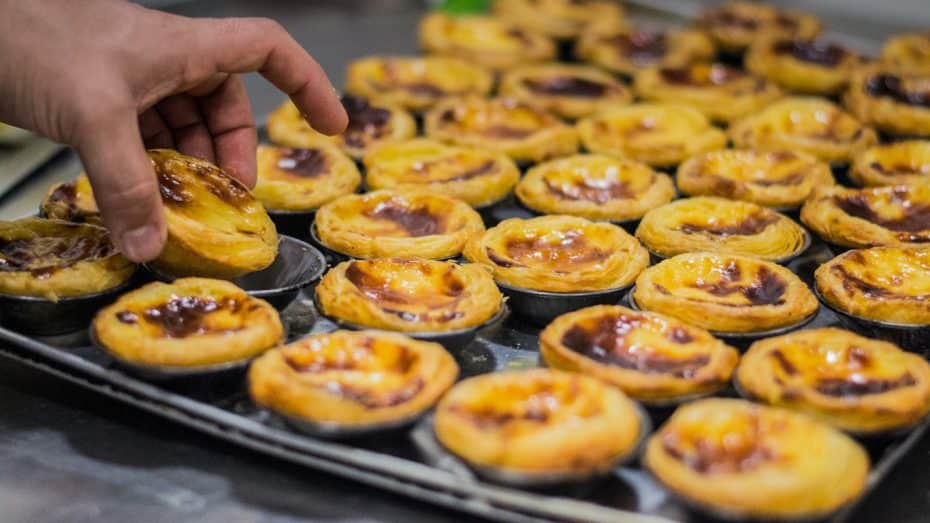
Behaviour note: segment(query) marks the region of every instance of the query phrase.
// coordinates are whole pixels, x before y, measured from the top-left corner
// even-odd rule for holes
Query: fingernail
[[[121,247],[125,256],[129,259],[135,262],[144,262],[149,261],[157,257],[161,250],[161,241],[160,234],[157,227],[150,225],[146,225],[138,228],[129,230],[123,233],[120,238]]]

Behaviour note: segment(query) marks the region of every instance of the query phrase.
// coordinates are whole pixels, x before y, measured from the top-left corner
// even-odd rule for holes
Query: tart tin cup
[[[495,202],[474,208],[482,218],[486,227],[490,228],[507,219],[514,218],[528,219],[534,217],[536,214],[520,204],[512,192]]]
[[[307,243],[289,236],[281,235],[278,254],[272,264],[264,269],[244,275],[231,281],[241,288],[250,296],[265,300],[278,310],[283,310],[296,299],[300,290],[318,281],[327,268],[326,259],[320,251]],[[160,281],[172,282],[176,277],[149,266],[145,267]]]
[[[930,357],[930,325],[910,324],[887,322],[855,316],[837,307],[824,298],[818,287],[814,285],[815,294],[822,304],[834,313],[845,327],[861,335],[886,341],[893,343],[905,350],[919,354],[926,358]]]
[[[843,429],[839,427],[833,427],[839,430],[866,443],[875,441],[896,439],[905,436],[910,432],[927,421],[929,416],[925,416],[914,421],[906,425],[886,430],[874,431],[859,431]],[[752,394],[747,392],[742,386],[734,372],[732,383],[734,389],[741,398],[758,403],[767,404],[767,402],[756,397]],[[782,407],[791,410],[796,410],[789,406]]]
[[[616,458],[610,466],[591,471],[552,473],[536,473],[466,463],[443,446],[436,435],[434,427],[435,416],[431,414],[423,418],[414,429],[411,436],[418,449],[428,462],[470,480],[476,476],[487,481],[519,488],[538,489],[585,482],[609,475],[613,470],[638,458],[642,452],[646,441],[653,428],[652,420],[643,407],[632,400],[640,420],[640,432],[634,445],[629,452]]]
[[[773,260],[766,260],[781,265],[787,265],[794,260],[801,256],[810,249],[812,242],[812,238],[811,233],[802,227],[804,235],[801,247],[795,252],[781,258]],[[671,257],[664,256],[654,251],[648,246],[643,244],[649,253],[650,257],[650,261],[652,265],[659,263]],[[751,257],[754,255],[748,254],[743,255]],[[718,251],[710,250],[706,252],[716,252]],[[721,252],[720,254],[733,254],[731,253],[725,253]],[[690,252],[702,252],[700,251],[687,251]]]
[[[267,213],[274,223],[279,234],[287,235],[305,240],[308,236],[308,230],[315,217],[316,209],[311,210],[293,211],[268,209]]]
[[[418,332],[400,331],[393,331],[417,340],[439,343],[448,350],[453,351],[464,349],[476,338],[479,331],[496,325],[503,321],[509,314],[509,309],[506,304],[502,303],[499,311],[488,320],[476,326],[446,331],[422,331]],[[370,330],[374,328],[372,327],[349,322],[324,314],[316,293],[314,293],[313,298],[314,305],[318,313],[331,321],[340,328],[351,330]]]
[[[738,332],[716,331],[707,329],[713,336],[740,350],[745,350],[754,342],[762,339],[785,334],[801,328],[808,324],[816,318],[820,312],[819,303],[816,311],[807,317],[793,324],[763,331],[749,332]],[[631,310],[643,311],[643,309],[639,308],[634,299],[635,285],[630,291],[628,298]]]
[[[128,373],[148,381],[161,382],[181,381],[189,379],[203,378],[207,376],[232,380],[239,380],[244,374],[254,357],[208,365],[196,366],[157,366],[131,362],[112,352],[98,340],[94,329],[92,325],[89,330],[89,335],[93,345],[113,360],[114,365]]]
[[[0,294],[0,324],[20,333],[41,336],[54,336],[83,330],[87,328],[96,312],[101,308],[110,304],[134,285],[136,274],[122,284],[102,292],[72,297],[62,297],[57,302],[41,297]]]
[[[423,416],[424,412],[418,412],[412,415],[389,421],[360,424],[347,424],[335,422],[316,421],[300,418],[269,410],[275,416],[283,420],[285,424],[306,435],[327,439],[338,439],[359,437],[377,433],[387,432],[405,428],[413,424]]]
[[[578,292],[556,292],[540,291],[515,287],[500,282],[496,282],[502,293],[508,297],[508,304],[512,309],[514,313],[523,317],[537,325],[544,326],[560,315],[595,305],[617,305],[632,285],[602,290]]]

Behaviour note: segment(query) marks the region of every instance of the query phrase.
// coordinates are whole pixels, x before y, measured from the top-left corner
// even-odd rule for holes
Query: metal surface
[[[23,365],[0,359],[0,508],[2,521],[291,521],[309,519],[321,521],[464,521],[462,514],[443,511],[406,498],[410,495],[428,496],[433,503],[449,506],[474,505],[449,492],[423,489],[418,483],[389,483],[406,494],[402,498],[361,484],[384,486],[389,481],[381,474],[368,471],[350,471],[311,455],[301,456],[299,467],[273,457],[287,453],[276,445],[248,440],[231,446],[221,439],[241,440],[241,433],[205,424],[196,431],[182,427],[198,419],[179,416],[176,410],[141,402],[135,396],[92,377],[64,373],[33,355],[26,356],[4,343],[0,350],[43,371],[35,372]],[[372,52],[412,52],[417,13],[413,2],[290,2],[204,1],[184,5],[183,13],[198,15],[262,15],[277,18],[334,74],[337,85],[341,84],[341,71],[347,59]],[[893,473],[889,471],[894,460],[884,460],[878,472],[888,476],[850,519],[857,521],[924,522],[930,509],[930,492],[924,478],[930,463],[930,441],[925,437]],[[16,208],[33,210],[50,182],[72,177],[80,165],[69,155],[17,190],[17,198],[0,201],[0,217],[18,216]],[[253,77],[247,80],[257,114],[265,114],[282,99],[280,95]],[[499,340],[510,347],[533,348],[532,330],[519,326],[499,333]],[[647,491],[619,492],[619,500],[635,499],[641,506],[654,507],[661,501],[649,497]],[[503,367],[514,368],[536,364],[516,351],[504,353]],[[578,513],[572,502],[562,502],[561,507],[568,516]],[[161,416],[146,416],[124,403],[153,411]],[[474,361],[479,368],[486,354],[474,349]],[[304,467],[348,475],[354,482]],[[177,420],[179,424],[165,423],[163,416]],[[82,387],[71,386],[68,381],[79,381]],[[200,432],[223,437],[203,437]],[[259,449],[262,454],[243,449]]]

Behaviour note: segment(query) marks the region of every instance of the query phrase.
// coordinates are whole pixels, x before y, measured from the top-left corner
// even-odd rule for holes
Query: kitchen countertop
[[[323,522],[446,522],[471,520],[469,517],[235,447],[4,359],[0,359],[0,520],[7,522],[67,521],[262,522],[316,521]],[[170,10],[196,16],[268,16],[278,19],[328,69],[336,85],[341,85],[344,65],[353,57],[376,52],[412,52],[415,48],[416,2],[399,0],[326,2],[302,0],[267,2],[209,0],[176,4]],[[901,523],[925,521],[930,510],[930,482],[925,477],[930,465],[930,438],[925,438],[912,453],[864,503],[854,521],[893,521]],[[265,115],[279,103],[283,97],[255,76],[246,79],[256,114]],[[20,188],[21,197],[42,193],[50,180],[33,180]]]

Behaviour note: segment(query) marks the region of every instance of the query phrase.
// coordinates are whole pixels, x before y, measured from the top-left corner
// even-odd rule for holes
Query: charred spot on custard
[[[725,224],[721,223],[707,224],[684,223],[677,229],[686,234],[703,233],[725,237],[735,235],[752,235],[760,233],[765,230],[768,226],[777,222],[780,218],[778,214],[771,212],[758,211],[751,214],[737,223],[733,224]]]
[[[345,95],[340,100],[348,116],[348,125],[342,136],[347,146],[360,148],[365,147],[370,141],[380,138],[386,133],[391,115],[389,110],[379,107],[372,106],[366,98],[357,96]]]
[[[667,67],[659,69],[659,73],[662,79],[667,83],[674,85],[697,86],[705,86],[709,85],[716,86],[724,85],[733,81],[744,78],[748,75],[740,71],[721,64],[714,63],[707,68],[706,74],[701,75],[697,74],[699,66]]]
[[[159,189],[162,201],[167,204],[181,205],[190,202],[193,198],[192,194],[185,188],[181,179],[165,169],[160,164],[156,164],[155,169],[159,185]]]
[[[859,194],[834,196],[833,201],[842,211],[851,216],[865,220],[895,232],[908,233],[918,233],[930,230],[930,204],[911,202],[907,202],[907,189],[896,189],[892,191],[891,198],[903,204],[898,206],[901,210],[901,216],[896,218],[887,218],[878,213],[870,204],[869,200],[864,196]],[[930,239],[922,236],[906,235],[905,241],[930,241]]]
[[[575,180],[571,183],[565,184],[555,184],[547,179],[543,179],[548,192],[564,200],[578,201],[583,200],[602,204],[614,199],[629,199],[636,196],[629,183],[624,181],[612,180],[606,181],[585,179]]]
[[[229,297],[217,300],[213,298],[197,296],[172,296],[168,301],[153,307],[148,307],[140,313],[129,310],[120,311],[116,313],[117,320],[126,324],[136,324],[141,317],[147,323],[157,326],[169,338],[182,338],[210,333],[229,332],[239,329],[214,329],[207,325],[205,321],[206,317],[214,313],[225,310],[231,313],[238,313],[244,304],[240,299]]]
[[[741,293],[753,306],[772,305],[781,305],[785,303],[783,296],[787,288],[787,283],[779,276],[765,265],[760,267],[752,283],[748,285],[741,283],[741,271],[735,262],[730,262],[725,270],[721,272],[721,280],[713,283],[701,281],[695,283],[694,287],[714,296],[723,297]]]
[[[668,51],[667,36],[663,33],[644,31],[633,31],[627,34],[620,34],[605,38],[605,42],[613,46],[624,56],[636,65],[647,65],[662,59]]]
[[[565,96],[585,98],[596,98],[605,96],[610,87],[602,83],[575,76],[569,76],[553,76],[546,78],[527,78],[523,80],[524,86],[531,91],[541,95],[552,96]]]
[[[505,242],[506,255],[520,264],[529,264],[533,260],[556,263],[561,266],[568,266],[600,261],[608,258],[611,253],[590,245],[582,231],[574,229],[559,232],[561,240],[556,244],[543,237],[534,237],[508,238]],[[495,257],[501,259],[500,255]]]
[[[831,68],[837,66],[849,53],[842,47],[835,44],[813,40],[791,40],[785,39],[776,41],[772,46],[772,50],[775,54],[792,56],[796,60],[815,64],[819,66]]]
[[[871,75],[866,80],[863,87],[866,94],[873,98],[884,97],[890,98],[899,103],[913,106],[924,107],[930,107],[930,88],[926,88],[920,91],[914,91],[907,89],[901,77],[893,74],[883,73]]]
[[[310,148],[305,149],[299,148],[281,148],[280,155],[276,163],[277,168],[295,176],[306,178],[316,178],[326,173],[328,168],[328,160],[323,150]]]
[[[870,379],[857,374],[844,378],[828,378],[819,380],[815,386],[816,391],[826,396],[841,397],[850,397],[880,394],[907,387],[916,385],[916,379],[907,371],[902,377],[894,379]]]
[[[374,207],[365,210],[363,214],[372,219],[389,221],[399,226],[412,237],[420,237],[445,233],[446,229],[445,216],[435,214],[425,205],[412,205],[396,198],[392,198],[378,203]]]
[[[763,430],[757,413],[751,413],[748,422],[749,430],[747,435],[738,434],[734,437],[715,442],[709,438],[699,438],[690,445],[686,443],[681,435],[670,431],[662,437],[662,449],[671,457],[700,474],[707,475],[748,473],[778,458],[774,450],[765,445]]]
[[[429,300],[404,291],[392,288],[389,281],[376,275],[365,269],[361,262],[353,262],[346,269],[345,276],[364,296],[380,304],[393,304],[397,306],[422,305],[429,310],[425,312],[412,312],[389,306],[382,306],[382,310],[395,315],[407,321],[421,321],[427,319],[433,319],[439,321],[449,321],[462,317],[463,312],[452,310],[439,310],[453,305],[466,294],[465,286],[455,273],[453,267],[448,267],[441,275],[436,286],[431,287],[436,300]],[[420,265],[424,275],[428,277],[431,273],[430,265]],[[404,263],[419,263],[414,260]]]
[[[116,253],[116,248],[102,229],[99,233],[68,237],[43,237],[16,239],[0,238],[0,272],[18,272],[29,271],[33,277],[40,279],[48,278],[58,270],[70,267],[80,262],[104,259]]]
[[[584,322],[576,324],[566,331],[561,340],[562,345],[588,358],[601,363],[648,374],[668,374],[678,378],[689,379],[693,378],[701,368],[708,364],[710,358],[706,355],[698,355],[687,358],[673,358],[652,352],[648,347],[634,346],[627,343],[627,335],[638,328],[645,328],[649,320],[641,314],[622,313],[605,315],[592,322]],[[674,343],[681,344],[690,343],[694,339],[684,328],[676,327],[669,330],[666,337]]]

